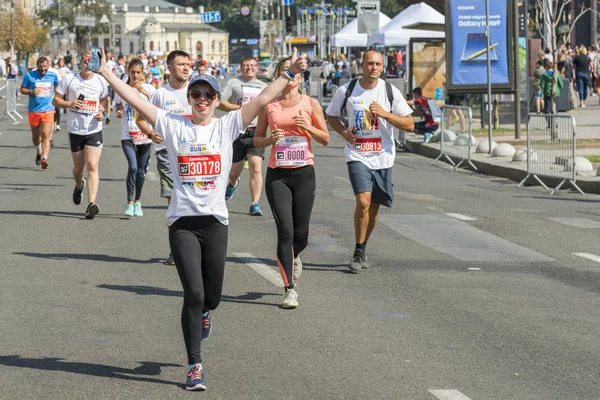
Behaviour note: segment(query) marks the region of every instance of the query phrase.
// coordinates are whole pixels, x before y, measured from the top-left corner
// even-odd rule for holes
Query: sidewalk
[[[568,114],[575,118],[576,128],[576,135],[578,142],[584,141],[583,145],[578,143],[576,154],[580,156],[589,155],[600,155],[600,101],[599,97],[590,97],[586,108],[571,110]],[[527,162],[513,162],[511,157],[492,157],[486,153],[475,153],[475,147],[471,147],[471,161],[480,173],[511,179],[516,184],[527,176]],[[436,142],[423,144],[423,136],[407,132],[406,137],[407,145],[414,153],[435,159],[440,153],[440,143]],[[600,176],[596,176],[596,170],[592,172],[578,173],[576,179],[577,185],[586,193],[595,193],[600,194]],[[527,130],[522,128],[520,140],[516,140],[514,136],[506,133],[491,138],[498,143],[510,143],[517,149],[527,147]],[[450,150],[450,158],[457,163],[467,155],[467,147],[457,147],[450,144],[445,149]],[[563,179],[541,177],[541,180],[549,187],[554,189]],[[487,139],[487,134],[475,134],[478,143]],[[530,185],[538,185],[531,177],[526,183]],[[561,189],[570,189],[572,185],[565,183]],[[436,164],[445,164],[446,162],[441,159]],[[466,167],[466,161],[460,167]],[[508,129],[510,126],[501,126]],[[593,166],[598,169],[598,164]]]

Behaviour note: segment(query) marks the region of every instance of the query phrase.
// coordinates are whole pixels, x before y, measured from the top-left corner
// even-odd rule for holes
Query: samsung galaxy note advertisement
[[[485,1],[461,0],[447,0],[446,28],[447,32],[448,55],[450,56],[448,90],[480,90],[487,87],[487,63],[489,54],[491,83],[494,89],[501,90],[512,89],[512,30],[511,9],[507,0],[490,0],[489,9],[489,29],[490,41],[489,52],[487,47],[486,26],[486,14]]]

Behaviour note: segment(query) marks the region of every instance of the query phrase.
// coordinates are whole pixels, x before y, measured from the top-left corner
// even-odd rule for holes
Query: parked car
[[[273,73],[277,64],[277,63],[269,61],[260,61],[258,64],[258,69],[257,73],[256,78],[262,80],[270,81]]]

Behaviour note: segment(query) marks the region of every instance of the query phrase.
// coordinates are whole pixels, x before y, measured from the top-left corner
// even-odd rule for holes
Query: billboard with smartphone
[[[475,2],[471,0],[446,0],[446,35],[448,71],[447,87],[449,91],[461,92],[470,91],[477,92],[487,90],[487,56],[488,58],[486,31],[486,10],[484,1]],[[490,76],[493,91],[509,91],[514,89],[513,80],[513,23],[511,2],[507,0],[494,0],[489,3],[490,45],[489,53],[490,63]]]

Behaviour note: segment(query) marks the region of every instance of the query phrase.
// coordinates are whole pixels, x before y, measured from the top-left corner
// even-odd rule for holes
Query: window
[[[115,26],[115,34],[119,34],[123,33],[121,31],[121,25],[117,24]]]
[[[130,54],[133,54],[134,52],[134,45],[133,41],[130,41],[130,46],[129,44],[130,51],[129,49]]]
[[[178,46],[178,41],[174,41],[174,50],[178,50],[179,49]]]
[[[201,41],[197,41],[196,45],[196,49],[198,53],[198,54],[202,54],[203,52],[203,46]]]
[[[161,43],[162,42],[158,41],[158,50],[160,53],[161,49]]]
[[[154,51],[154,41],[150,41],[149,44],[149,51]]]
[[[170,52],[170,45],[169,41],[166,41],[166,52]]]
[[[223,53],[223,43],[221,40],[219,43],[219,53]]]
[[[214,40],[212,40],[211,45],[211,50],[214,54],[215,51],[216,41]]]

